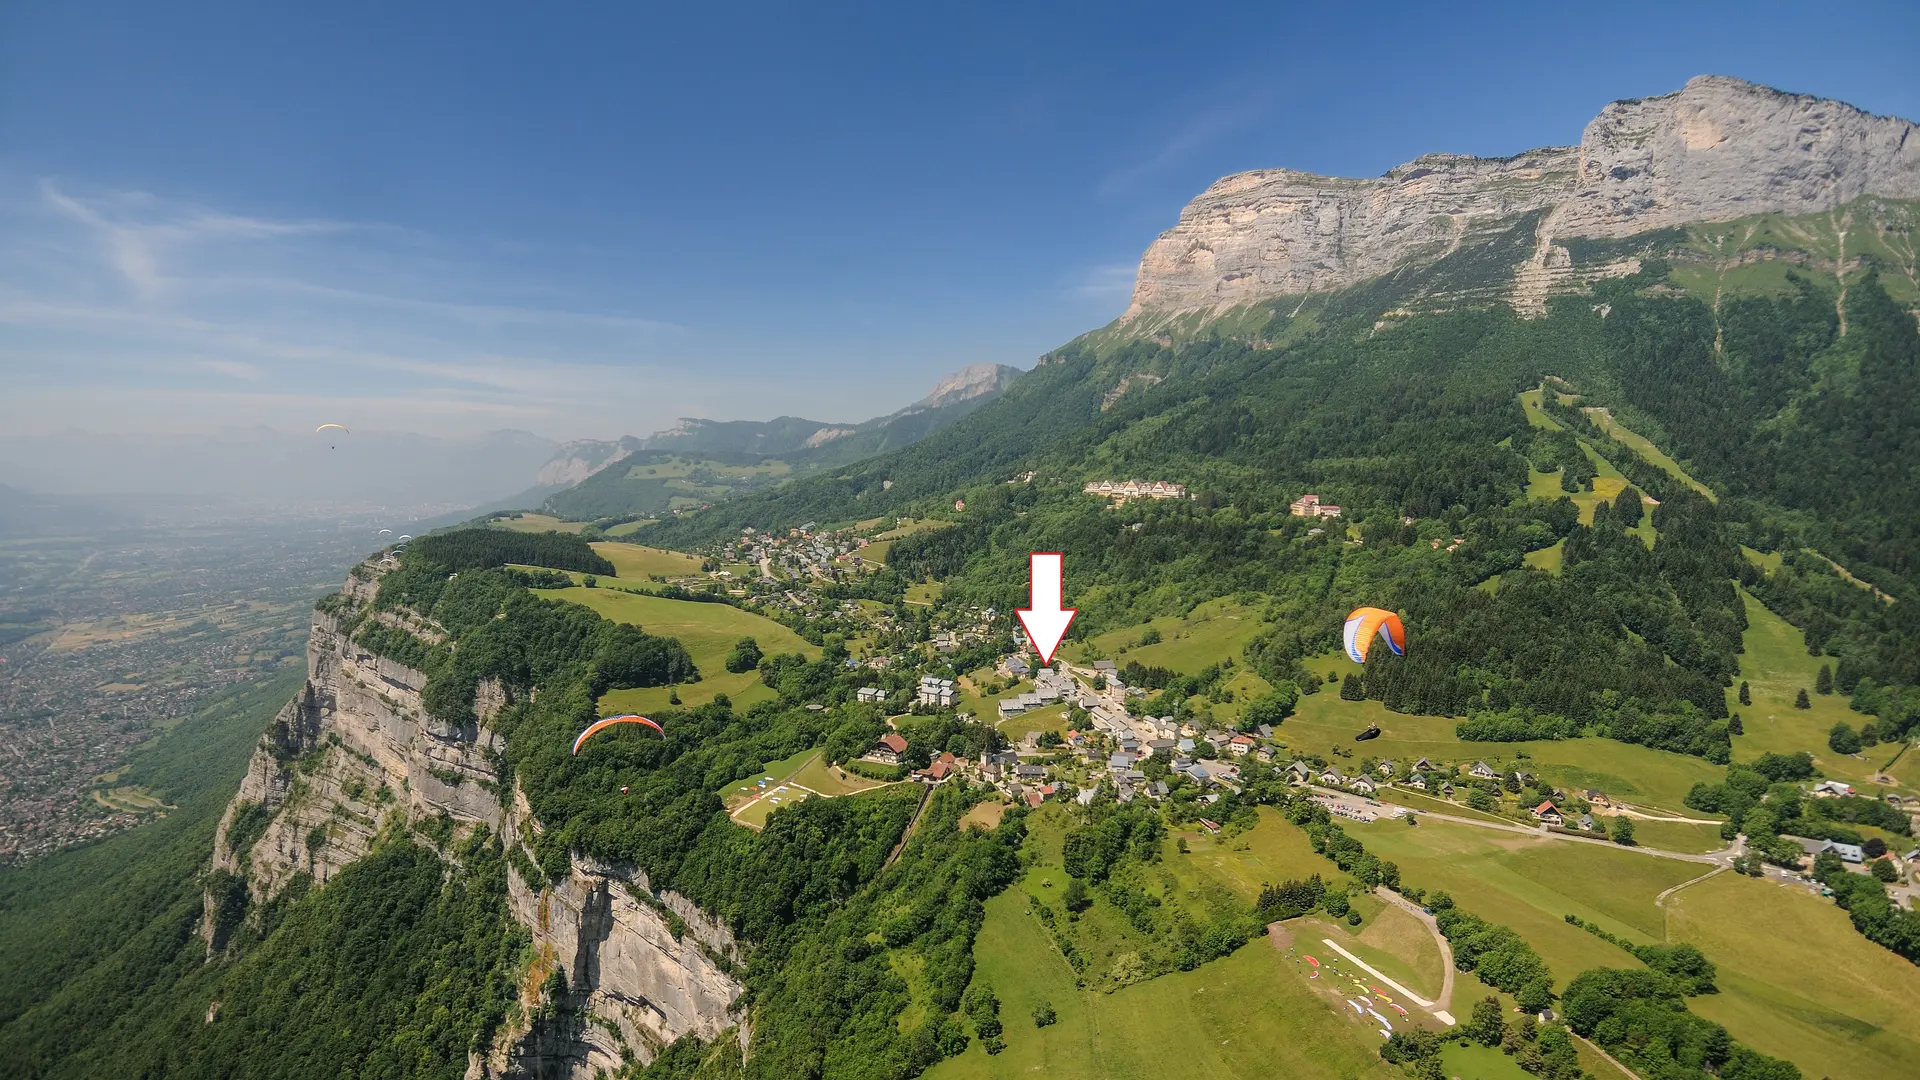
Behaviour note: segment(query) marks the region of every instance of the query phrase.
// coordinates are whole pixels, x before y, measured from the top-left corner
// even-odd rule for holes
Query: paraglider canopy
[[[1388,646],[1395,655],[1405,655],[1405,631],[1400,618],[1395,612],[1373,607],[1360,607],[1350,613],[1345,622],[1343,633],[1343,643],[1349,658],[1358,663],[1364,663],[1373,637],[1377,634]]]
[[[657,723],[645,717],[631,714],[623,714],[599,719],[582,731],[573,744],[572,754],[576,756],[587,739],[599,732],[616,725],[628,723],[635,723],[647,726],[664,736],[664,731]]]
[[[314,433],[318,434],[327,433],[336,431],[342,434],[349,433],[347,428],[343,425],[335,423],[327,423],[317,426]],[[329,449],[336,449],[336,446],[330,445]]]
[[[392,535],[392,530],[384,528],[378,531],[378,535],[385,536]]]

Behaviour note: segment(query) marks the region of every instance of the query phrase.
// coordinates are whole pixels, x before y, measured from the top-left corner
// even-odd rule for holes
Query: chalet
[[[1349,786],[1351,791],[1357,794],[1372,796],[1377,790],[1374,784],[1364,777],[1356,777]]]
[[[869,759],[883,764],[898,765],[908,746],[907,740],[898,733],[888,733],[880,738],[867,755]]]
[[[1149,785],[1148,792],[1149,796],[1157,800],[1163,800],[1168,797],[1170,790],[1167,784],[1163,781],[1154,781]]]
[[[1173,739],[1151,739],[1146,745],[1149,755],[1158,754],[1165,754],[1170,758],[1178,746]]]
[[[1544,801],[1530,811],[1533,817],[1547,825],[1556,826],[1562,825],[1564,820],[1557,807],[1550,801]]]
[[[1602,807],[1612,807],[1613,805],[1608,795],[1602,791],[1595,789],[1587,789],[1583,792],[1583,796],[1591,805]]]
[[[1044,780],[1046,776],[1046,770],[1043,766],[1023,764],[1014,767],[1013,774],[1019,781],[1035,781]]]
[[[1093,670],[1104,675],[1110,676],[1117,672],[1117,663],[1112,660],[1097,660],[1092,663]]]
[[[1334,767],[1327,767],[1318,777],[1321,784],[1329,786],[1339,786],[1343,784],[1345,779]]]
[[[1533,786],[1537,779],[1536,775],[1529,772],[1523,771],[1516,771],[1515,776],[1518,782],[1523,786]]]
[[[1597,831],[1598,827],[1596,820],[1589,814],[1582,814],[1576,821],[1577,826],[1582,830],[1591,831]]]
[[[1010,656],[1003,660],[999,666],[1000,673],[1011,678],[1024,678],[1031,674],[1031,668],[1021,656]]]
[[[1265,739],[1272,738],[1274,731],[1273,727],[1269,724],[1260,724],[1256,726],[1255,734],[1260,738]]]
[[[1339,506],[1322,502],[1318,495],[1309,493],[1289,504],[1291,516],[1315,518],[1328,518],[1339,517],[1342,511]]]
[[[1312,777],[1312,769],[1304,762],[1296,759],[1285,770],[1290,783],[1307,783]]]
[[[957,766],[952,754],[948,753],[932,762],[926,769],[920,771],[916,775],[929,782],[937,783],[945,780]]]
[[[1826,780],[1814,785],[1810,793],[1816,797],[1831,797],[1852,795],[1856,792],[1853,787],[1837,780]]]
[[[1255,751],[1257,759],[1262,762],[1272,762],[1274,755],[1273,749],[1265,745],[1260,745]]]
[[[1456,789],[1454,785],[1448,780],[1443,779],[1439,785],[1438,791],[1443,797],[1450,798],[1455,794]]]
[[[1478,779],[1497,779],[1499,775],[1496,771],[1485,763],[1476,761],[1469,769],[1469,775]]]
[[[1394,775],[1398,768],[1397,763],[1391,760],[1386,760],[1379,763],[1376,767],[1376,772],[1383,776],[1390,777]]]
[[[1038,808],[1043,802],[1046,796],[1040,789],[1027,789],[1023,794],[1023,800],[1030,808]]]
[[[1427,790],[1428,784],[1427,779],[1424,773],[1416,772],[1407,777],[1403,782],[1407,786],[1423,791]]]
[[[1413,767],[1416,771],[1423,772],[1429,772],[1433,771],[1433,766],[1429,759],[1425,757],[1421,757],[1415,762]]]
[[[1228,740],[1226,749],[1235,756],[1243,756],[1253,750],[1256,745],[1256,741],[1248,736],[1244,735],[1235,735]]]

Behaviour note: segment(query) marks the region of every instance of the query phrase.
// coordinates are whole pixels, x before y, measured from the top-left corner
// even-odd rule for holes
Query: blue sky
[[[890,5],[246,4],[13,0],[0,11],[0,420],[15,434],[69,428],[195,430],[255,423],[294,430],[325,420],[444,434],[512,427],[560,438],[651,432],[678,417],[863,419],[913,400],[945,371],[983,360],[1020,364],[1121,312],[1139,253],[1197,191],[1224,173],[1270,165],[1370,176],[1428,150],[1497,154],[1570,141],[1607,100],[1668,92],[1705,71],[1843,99],[1875,112],[1920,117],[1920,5],[1432,5]]]

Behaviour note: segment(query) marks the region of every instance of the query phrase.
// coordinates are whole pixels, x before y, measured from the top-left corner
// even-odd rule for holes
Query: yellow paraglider
[[[1343,645],[1350,659],[1357,663],[1364,663],[1373,637],[1377,634],[1388,646],[1395,655],[1405,655],[1406,637],[1404,627],[1399,616],[1392,611],[1371,607],[1361,607],[1350,613],[1345,622],[1343,630]]]

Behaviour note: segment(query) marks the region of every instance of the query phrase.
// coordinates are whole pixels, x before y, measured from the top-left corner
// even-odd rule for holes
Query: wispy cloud
[[[1112,170],[1100,180],[1095,191],[1101,198],[1116,198],[1131,194],[1147,180],[1188,160],[1216,142],[1259,121],[1268,111],[1269,99],[1266,93],[1237,87],[1224,87],[1215,91],[1210,102],[1166,125],[1161,132],[1134,160]]]
[[[138,192],[90,191],[69,183],[43,180],[0,190],[0,219],[13,242],[0,250],[0,369],[7,372],[17,404],[30,388],[44,406],[57,411],[93,392],[194,404],[194,417],[243,424],[261,422],[249,409],[285,419],[305,400],[313,410],[359,407],[383,417],[415,417],[425,424],[544,421],[555,434],[580,434],[575,417],[597,417],[632,431],[671,421],[666,412],[698,382],[662,374],[691,332],[647,314],[552,301],[582,293],[564,277],[520,283],[515,266],[454,250],[418,233],[377,224],[249,216]],[[11,422],[46,428],[89,423],[84,408],[65,416],[7,409]],[[248,385],[247,393],[218,392],[207,376]]]
[[[1130,296],[1134,287],[1137,268],[1135,264],[1117,262],[1090,267],[1066,289],[1070,294],[1080,298],[1096,300],[1108,300]]]
[[[260,380],[263,373],[259,367],[253,364],[221,359],[197,359],[187,366],[191,369],[221,375],[234,379],[251,382]]]
[[[162,200],[143,192],[123,192],[100,198],[83,198],[67,192],[53,179],[43,179],[39,186],[41,198],[49,209],[91,230],[103,245],[112,265],[142,297],[154,297],[168,282],[160,261],[166,250],[205,241],[263,240],[338,231],[346,226],[330,222],[278,221],[228,214]]]

